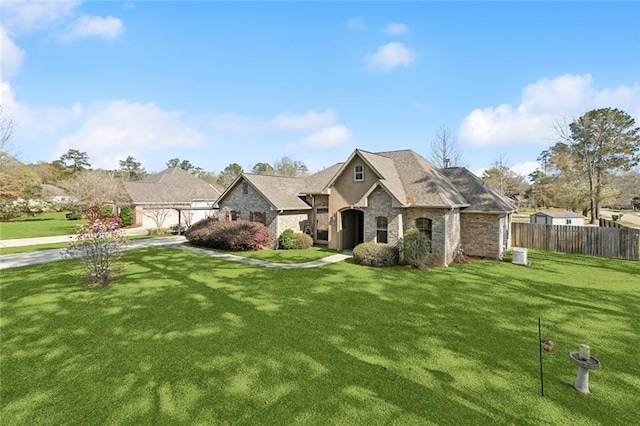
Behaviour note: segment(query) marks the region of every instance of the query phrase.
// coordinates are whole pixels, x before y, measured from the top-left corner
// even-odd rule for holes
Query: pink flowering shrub
[[[109,219],[103,220],[95,219],[86,225],[79,226],[77,235],[63,253],[65,257],[79,259],[87,275],[88,286],[107,286],[113,283],[115,276],[124,266],[121,260],[121,254],[127,243],[123,232],[120,228],[120,222]]]
[[[265,225],[256,222],[238,221],[221,221],[211,218],[207,218],[195,223],[184,234],[188,241],[194,245],[208,247],[222,250],[237,251],[252,251],[259,250],[269,244],[269,232]]]

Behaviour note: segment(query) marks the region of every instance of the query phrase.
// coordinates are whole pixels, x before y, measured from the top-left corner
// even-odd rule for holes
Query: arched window
[[[416,221],[416,228],[421,232],[428,238],[431,240],[432,238],[432,220],[427,218],[417,218]]]
[[[377,216],[376,219],[376,241],[379,243],[388,243],[388,218],[383,216]]]

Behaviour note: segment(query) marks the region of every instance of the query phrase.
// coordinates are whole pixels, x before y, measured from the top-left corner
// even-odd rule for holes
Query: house
[[[585,218],[583,215],[569,211],[548,211],[546,212],[538,212],[530,216],[530,223],[535,224],[558,225],[585,226]]]
[[[242,174],[225,191],[218,200],[221,219],[259,221],[265,223],[274,237],[289,228],[310,234],[316,244],[339,250],[350,249],[365,241],[396,243],[408,228],[415,227],[432,240],[432,263],[446,266],[463,250],[466,255],[500,258],[509,246],[509,234],[514,206],[508,199],[489,187],[467,169],[458,167],[439,169],[412,150],[373,153],[356,149],[344,163],[339,163],[306,178],[296,178]]]
[[[60,204],[69,203],[77,201],[75,197],[73,197],[68,194],[62,189],[56,186],[49,184],[41,184],[41,195],[43,199],[49,202],[56,204]]]
[[[214,214],[216,200],[220,196],[220,192],[210,184],[178,167],[165,169],[159,173],[150,175],[140,181],[124,182],[125,189],[129,196],[135,213],[134,225],[148,228],[167,228],[178,224],[187,225]]]

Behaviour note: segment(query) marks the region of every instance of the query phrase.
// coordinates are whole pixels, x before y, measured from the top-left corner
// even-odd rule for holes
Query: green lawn
[[[23,217],[10,222],[0,222],[0,239],[13,239],[54,236],[63,235],[74,234],[77,226],[87,222],[84,220],[66,220],[64,212],[56,212],[52,213],[45,213],[36,217]]]
[[[150,248],[125,253],[129,267],[116,285],[107,289],[86,289],[79,284],[79,270],[71,260],[2,271],[0,309],[1,416],[3,425],[46,424],[480,424],[635,424],[640,406],[640,309],[640,263],[529,251],[530,268],[497,261],[477,261],[444,269],[414,270],[401,267],[382,269],[361,267],[349,261],[314,269],[284,270],[254,267],[167,248]],[[603,369],[591,373],[591,396],[578,395],[571,387],[577,371],[566,356],[582,342],[592,344],[592,354],[601,360]],[[542,315],[543,335],[556,341],[556,355],[545,355],[545,398],[539,396],[537,316]]]
[[[265,261],[275,263],[287,264],[302,263],[320,259],[339,253],[339,252],[335,250],[312,247],[312,248],[300,250],[280,250],[264,249],[259,251],[239,252],[223,252],[239,256],[246,257]],[[222,252],[214,249],[207,249],[216,252]]]

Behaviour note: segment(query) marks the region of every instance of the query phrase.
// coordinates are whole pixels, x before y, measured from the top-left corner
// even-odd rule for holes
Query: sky
[[[1,51],[0,98],[3,113],[16,123],[12,146],[23,162],[54,161],[71,148],[87,152],[93,168],[115,169],[130,154],[150,172],[162,171],[170,158],[179,158],[211,172],[219,172],[231,163],[239,163],[247,172],[258,162],[272,163],[284,156],[305,162],[311,173],[344,160],[357,148],[372,152],[411,149],[427,158],[438,128],[447,128],[454,137],[466,167],[479,174],[500,157],[515,171],[525,175],[536,169],[538,154],[556,142],[554,125],[567,123],[594,108],[613,107],[626,111],[640,124],[640,2],[296,2],[58,1],[42,2],[2,0],[0,42]]]

